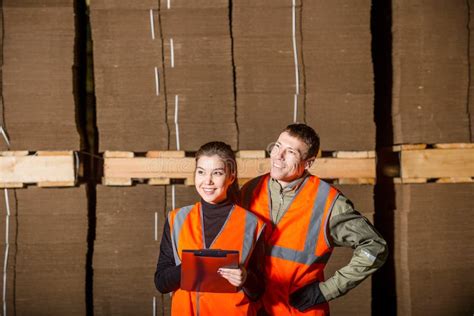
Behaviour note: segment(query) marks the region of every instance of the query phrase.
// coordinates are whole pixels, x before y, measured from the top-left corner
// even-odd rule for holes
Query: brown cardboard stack
[[[76,126],[75,107],[75,102],[73,93],[75,29],[74,0],[55,1],[47,0],[40,1],[14,0],[4,0],[3,5],[3,70],[2,87],[4,111],[4,118],[12,149],[17,150],[26,150],[79,149],[79,137]],[[6,145],[3,139],[0,143],[0,149],[6,149]]]
[[[371,315],[372,281],[370,277],[363,281],[360,285],[349,292],[344,296],[330,302],[330,307],[331,315],[350,315],[357,311],[356,315]],[[337,185],[337,187],[343,194],[353,202],[355,209],[367,218],[373,223],[374,208],[373,193],[374,186],[370,185]],[[325,270],[325,277],[328,278],[332,277],[336,271],[349,263],[353,254],[353,250],[349,248],[336,247]]]
[[[214,140],[220,140],[230,144],[235,150],[237,146],[237,128],[235,118],[235,109],[230,31],[228,1],[192,1],[170,1],[170,8],[167,7],[166,1],[162,1],[160,13],[161,13],[164,50],[165,84],[166,84],[168,124],[170,128],[170,148],[192,151],[196,150],[204,143]]]
[[[153,280],[164,222],[164,205],[165,195],[163,187],[143,186],[121,188],[98,186],[97,191],[97,201],[96,216],[97,220],[93,262],[94,278],[93,286],[94,300],[94,315],[145,315],[151,313],[153,305],[153,298],[156,297],[158,310],[166,309],[169,304],[163,304],[163,300],[167,300],[167,296],[161,296],[155,289]],[[155,229],[155,215],[157,220]]]
[[[474,194],[474,184],[441,184],[431,183],[427,184],[395,185],[396,199],[396,209],[393,215],[395,220],[394,242],[395,248],[394,258],[395,264],[397,304],[398,315],[462,315],[471,313],[474,309],[472,297],[474,290],[474,277],[472,273],[474,266],[474,245],[472,241],[474,237],[472,212],[474,205],[472,198]]]
[[[185,206],[192,205],[200,201],[200,197],[196,191],[195,186],[174,185],[174,195],[173,192],[173,188],[170,186],[167,187],[166,194],[166,210],[168,211],[172,210],[173,204],[173,194],[174,196],[174,204],[175,208],[180,208]]]
[[[321,137],[321,147],[325,150],[373,150],[375,146],[375,125],[373,121],[373,73],[371,55],[370,13],[371,7],[371,0],[357,1],[339,0],[337,1],[305,1],[302,8],[302,22],[303,52],[306,89],[306,121],[310,126],[314,127]]]
[[[166,122],[166,110],[162,61],[162,45],[157,1],[126,1],[122,2],[103,0],[91,1],[90,15],[91,22],[94,62],[94,73],[97,116],[97,124],[99,136],[99,150],[123,150],[141,152],[153,149],[168,149],[168,128]]]
[[[16,235],[16,239],[10,242],[15,244],[16,248],[12,250],[16,257],[10,263],[14,265],[15,273],[14,287],[7,290],[14,291],[16,315],[84,315],[86,311],[85,302],[85,271],[87,247],[88,218],[87,211],[87,201],[85,187],[76,188],[50,189],[33,187],[16,191],[13,205],[16,215],[16,222],[11,220],[11,238]]]
[[[294,100],[296,92],[296,83],[295,66],[292,31],[292,1],[234,1],[232,11],[232,27],[233,33],[237,99],[237,117],[239,129],[239,149],[265,149],[271,142],[275,141],[281,130],[288,124],[293,122],[294,114]],[[297,120],[304,121],[303,92],[303,74],[299,73],[299,86]],[[295,39],[298,44],[298,52],[301,51],[300,42],[300,32],[297,30]],[[299,14],[300,4],[296,9],[296,23],[300,22]],[[302,71],[301,55],[298,53],[300,72]]]
[[[392,109],[394,140],[395,144],[408,143],[430,143],[471,142],[469,108],[468,91],[469,87],[468,48],[469,31],[467,26],[469,17],[468,3],[460,0],[448,2],[440,0],[426,1],[397,0],[392,2],[393,20],[393,99]]]

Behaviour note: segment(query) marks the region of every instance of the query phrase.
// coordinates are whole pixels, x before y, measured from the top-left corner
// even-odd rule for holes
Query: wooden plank
[[[29,155],[29,152],[27,151],[1,151],[0,154],[0,156],[6,157],[13,156],[25,156]]]
[[[170,180],[169,178],[151,178],[148,180],[148,184],[151,185],[169,185],[171,181]]]
[[[266,156],[266,155],[265,151],[261,150],[241,150],[236,153],[236,157],[239,158],[265,158]]]
[[[195,164],[194,158],[155,158],[138,157],[134,158],[104,158],[104,178],[125,178],[129,179],[136,178],[146,179],[155,178],[185,179],[193,176],[194,172]]]
[[[185,156],[185,152],[183,151],[150,151],[146,153],[146,157],[149,158],[184,158]]]
[[[375,178],[375,159],[369,159],[365,158],[361,159],[350,158],[346,159],[338,158],[318,158],[310,169],[311,173],[325,179],[348,178]],[[238,168],[238,176],[242,178],[252,178],[266,173],[270,171],[270,159],[241,159],[237,158]]]
[[[130,158],[134,157],[134,153],[133,152],[123,151],[105,151],[103,155],[104,158]]]
[[[409,184],[423,183],[427,183],[428,178],[394,178],[394,183],[399,184]]]
[[[60,156],[9,156],[11,157],[0,156],[0,183],[18,183],[61,182],[68,183],[75,182],[75,172],[74,157],[71,151],[68,155]]]
[[[375,151],[337,151],[333,153],[333,157],[338,158],[375,158]]]
[[[107,179],[148,179],[157,178],[180,179],[186,179],[186,183],[191,184],[194,180],[194,173],[195,163],[194,158],[153,158],[138,157],[134,158],[104,158],[104,172],[105,184],[108,183]],[[339,158],[319,158],[309,171],[325,179],[350,178],[354,178],[375,179],[375,159],[361,158],[349,158],[345,159]],[[238,172],[239,178],[252,178],[266,173],[270,171],[270,158],[237,158]],[[369,180],[363,180],[365,184]]]
[[[435,143],[434,148],[445,149],[453,149],[458,148],[456,149],[467,148],[474,148],[474,143],[449,143],[447,144],[436,144]]]
[[[266,173],[270,171],[270,158],[236,158],[237,162],[238,178],[253,178]]]
[[[107,178],[103,177],[102,179],[102,183],[103,185],[116,186],[131,186],[132,184],[132,180],[129,178],[115,178],[109,177]]]
[[[462,177],[454,178],[456,177],[451,177],[449,178],[441,178],[436,180],[437,183],[470,183],[474,182],[474,179],[470,177]]]
[[[4,183],[0,183],[0,188],[23,188],[24,186],[24,184],[19,182],[6,182]]]
[[[343,178],[341,179],[337,179],[336,182],[338,184],[348,184],[352,185],[367,184],[371,184],[371,185],[375,184],[375,178]]]
[[[62,181],[58,182],[52,181],[44,181],[42,182],[38,182],[37,185],[39,187],[72,187],[76,184],[75,183],[74,181]]]
[[[195,177],[188,177],[187,179],[186,177],[184,184],[188,186],[194,186],[195,183],[194,178]]]
[[[400,153],[401,175],[402,178],[427,178],[474,177],[474,148],[471,149],[441,149],[413,150],[403,151]]]
[[[36,154],[38,156],[63,156],[72,155],[73,153],[73,151],[37,151]]]
[[[412,150],[418,150],[425,149],[427,146],[427,144],[402,144],[400,145],[396,145],[392,147],[394,151]]]
[[[349,158],[346,159],[342,158],[319,158],[321,159],[316,159],[309,171],[313,174],[321,178],[328,179],[358,178],[376,178],[376,169],[375,158],[365,158],[361,159]]]

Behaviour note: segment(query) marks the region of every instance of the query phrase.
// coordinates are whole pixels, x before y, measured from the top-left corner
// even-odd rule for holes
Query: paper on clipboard
[[[203,249],[199,250],[183,250],[182,254],[181,279],[181,289],[191,291],[223,293],[230,293],[237,292],[237,288],[229,283],[228,281],[217,273],[218,269],[223,267],[230,268],[237,268],[239,263],[239,252],[232,250]]]

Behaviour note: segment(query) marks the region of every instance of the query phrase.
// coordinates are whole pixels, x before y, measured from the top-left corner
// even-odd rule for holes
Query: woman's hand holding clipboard
[[[239,269],[239,252],[234,250],[201,249],[203,250],[183,250],[182,254],[181,277],[181,289],[191,291],[223,293],[233,293],[238,291],[238,287],[231,284],[232,283],[219,272],[220,268]],[[230,273],[224,269],[226,276]],[[233,281],[236,278],[232,277]]]

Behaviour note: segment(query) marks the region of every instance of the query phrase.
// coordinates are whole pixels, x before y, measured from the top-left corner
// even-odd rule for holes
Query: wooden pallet
[[[425,144],[405,145],[398,145],[393,147],[393,151],[398,153],[400,167],[399,176],[394,178],[396,183],[424,183],[428,182],[449,183],[465,183],[474,182],[474,144],[470,143],[466,144],[436,144],[429,147]]]
[[[41,151],[31,154],[27,151],[4,151],[0,153],[0,188],[19,188],[23,187],[27,184],[36,184],[41,187],[65,187],[74,186],[76,173],[74,154],[72,151]]]
[[[191,157],[187,157],[183,151],[150,151],[143,157],[136,157],[133,152],[120,152],[106,151],[104,155],[104,176],[102,180],[103,185],[127,186],[132,185],[134,180],[146,180],[149,185],[164,185],[169,184],[176,180],[183,180],[186,185],[193,185],[194,177],[195,160]],[[335,179],[340,183],[375,183],[375,152],[339,152],[328,158],[318,158],[309,171],[325,179]],[[270,167],[269,158],[265,157],[265,151],[239,151],[237,155],[237,160],[239,176],[239,183],[243,183],[250,179],[268,172]]]

